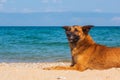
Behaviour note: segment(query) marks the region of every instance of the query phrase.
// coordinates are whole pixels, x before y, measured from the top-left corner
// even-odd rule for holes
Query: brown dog
[[[45,69],[49,69],[66,70],[76,70],[83,71],[87,69],[106,69],[114,67],[120,67],[120,48],[107,47],[102,45],[96,44],[93,40],[88,33],[89,31],[93,26],[91,25],[81,26],[77,26],[78,25],[74,26],[64,26],[63,28],[65,29],[66,33],[69,43],[71,51],[72,61],[72,65],[69,67],[63,67],[59,66],[48,68]]]

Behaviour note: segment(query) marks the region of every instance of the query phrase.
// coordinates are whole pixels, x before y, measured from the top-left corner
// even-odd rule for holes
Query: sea
[[[67,38],[64,29],[63,30],[62,26],[1,26],[0,29],[0,62],[21,62],[70,62],[71,60],[71,55],[69,46]],[[99,44],[105,45],[111,47],[120,47],[120,26],[95,26],[95,27],[91,29],[89,33],[92,37],[95,42]]]

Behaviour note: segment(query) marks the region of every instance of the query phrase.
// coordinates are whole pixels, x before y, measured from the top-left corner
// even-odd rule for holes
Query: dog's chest
[[[79,64],[77,63],[81,64],[85,64],[89,62],[91,51],[89,49],[85,50],[86,49],[82,50],[84,49],[80,49],[75,48],[75,50],[74,48],[72,52],[72,56],[74,63],[75,63]]]
[[[82,62],[84,59],[85,55],[81,54],[83,53],[77,50],[79,49],[76,48],[72,50],[72,54],[73,60],[75,63]]]
[[[73,55],[71,56],[75,56],[75,54],[79,53],[77,52],[77,48],[75,48],[73,49],[71,54]]]

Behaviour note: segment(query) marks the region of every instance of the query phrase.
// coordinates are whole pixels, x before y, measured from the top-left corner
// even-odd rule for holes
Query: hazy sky
[[[119,26],[120,24],[120,0],[0,0],[0,26],[5,25],[11,25],[9,26],[16,25],[35,25],[39,26],[44,25],[45,26],[54,25],[52,26],[60,25],[64,25],[69,24],[67,25],[82,24],[86,24],[101,25],[112,25]],[[42,12],[50,13],[50,15],[48,14],[38,14]],[[35,14],[29,15],[27,14],[31,14],[32,13],[38,13],[37,15]],[[86,14],[78,14],[80,13],[88,13]],[[50,12],[53,12],[57,14],[53,14]],[[93,14],[88,14],[90,13],[95,13]],[[67,12],[65,15],[64,12]],[[63,14],[60,14],[61,13]]]
[[[18,12],[16,13],[23,12],[97,12],[112,13],[120,13],[120,0],[0,0],[0,12]]]

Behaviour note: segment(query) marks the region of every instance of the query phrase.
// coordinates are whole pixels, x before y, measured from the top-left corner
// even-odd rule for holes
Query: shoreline
[[[69,66],[70,64],[71,63],[61,62],[49,63],[45,62],[47,63],[0,63],[0,76],[1,80],[80,80],[78,79],[83,80],[118,80],[120,75],[120,68],[114,68],[103,70],[88,70],[81,72],[73,70],[43,70],[42,68],[54,66]]]

